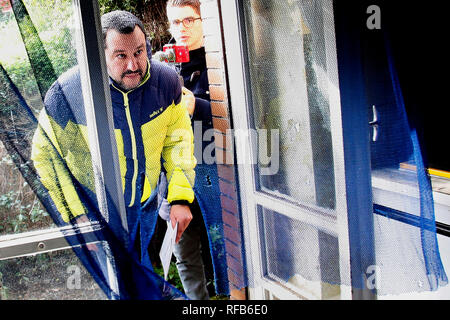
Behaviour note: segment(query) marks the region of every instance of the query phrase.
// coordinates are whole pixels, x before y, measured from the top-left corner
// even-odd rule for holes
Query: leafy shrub
[[[2,178],[0,181],[0,235],[29,231],[31,228],[36,229],[43,229],[54,225],[49,215],[43,207],[35,194],[23,178],[4,148],[0,141],[0,175]]]

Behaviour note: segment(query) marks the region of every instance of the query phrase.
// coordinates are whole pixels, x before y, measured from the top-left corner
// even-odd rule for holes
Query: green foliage
[[[161,50],[164,44],[168,43],[171,37],[171,36],[168,30],[168,25],[166,13],[166,6],[167,0],[99,0],[100,10],[102,14],[115,10],[123,10],[131,12],[139,18],[143,23],[147,33],[147,35],[151,40],[153,52]]]
[[[0,272],[0,300],[7,300],[8,298],[8,287],[6,287],[3,283],[3,275],[1,271]],[[2,265],[0,260],[0,270]]]
[[[109,12],[115,10],[123,10],[128,11],[134,14],[138,14],[138,9],[147,1],[137,0],[100,0],[99,2],[100,8],[102,13]]]
[[[70,32],[68,28],[63,28],[60,33],[53,33],[44,43],[49,58],[52,63],[52,67],[56,75],[59,75],[77,63],[76,56],[76,51],[70,44]],[[23,57],[4,67],[5,68],[12,80],[32,107],[36,109],[40,108],[42,106],[41,101],[32,101],[33,99],[37,99],[40,95],[36,80],[30,64],[27,59]],[[36,62],[39,64],[44,64],[47,60],[43,57],[39,57]],[[49,79],[52,83],[55,80]]]
[[[32,229],[50,227],[53,223],[49,214],[45,211],[37,197],[23,178],[11,158],[4,149],[0,142],[0,175],[2,179],[0,183],[0,235],[28,231]]]
[[[180,278],[178,272],[175,262],[171,262],[169,269],[168,279],[167,281],[174,286],[179,290],[182,292],[184,292],[183,286]],[[154,266],[154,271],[158,274],[163,278],[164,278],[164,271],[162,267],[163,266]]]
[[[76,51],[73,44],[72,36],[73,32],[71,23],[72,7],[70,0],[47,1],[41,0],[26,0],[24,2],[34,27],[39,34],[39,37],[52,64],[49,68],[52,72],[47,72],[48,76],[48,80],[47,87],[54,80],[52,74],[59,75],[71,67],[76,64]],[[26,100],[35,110],[42,108],[41,94],[39,91],[35,77],[32,70],[14,14],[10,12],[5,14],[10,18],[0,22],[0,62],[6,70],[14,83],[19,89]],[[45,55],[39,55],[34,57],[38,68],[47,65]],[[23,23],[23,32],[29,36],[32,32],[32,25],[27,23]],[[37,47],[41,47],[40,41],[36,38],[30,37],[31,44]]]

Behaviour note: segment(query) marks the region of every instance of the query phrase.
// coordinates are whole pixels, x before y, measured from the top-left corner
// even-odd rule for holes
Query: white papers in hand
[[[167,282],[168,277],[169,269],[172,256],[176,238],[177,233],[178,221],[173,229],[170,219],[167,223],[167,230],[161,247],[160,254],[159,253],[164,273],[164,278]]]

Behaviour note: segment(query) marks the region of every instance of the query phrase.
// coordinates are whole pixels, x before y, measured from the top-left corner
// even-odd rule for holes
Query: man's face
[[[147,54],[146,50],[145,35],[137,25],[131,34],[123,34],[113,29],[109,30],[106,35],[105,42],[106,47],[105,52],[107,68],[109,76],[125,90],[130,90],[136,88],[141,82],[147,70]]]
[[[167,15],[169,20],[170,26],[170,31],[172,35],[176,40],[177,44],[182,45],[187,45],[189,50],[194,50],[199,48],[203,46],[203,35],[202,24],[200,19],[194,20],[194,21],[191,27],[185,27],[181,21],[186,18],[200,18],[200,16],[192,7],[188,6],[176,7],[178,6],[167,6]]]

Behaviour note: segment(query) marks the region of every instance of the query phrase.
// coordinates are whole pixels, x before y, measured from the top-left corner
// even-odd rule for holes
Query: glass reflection
[[[266,146],[271,152],[272,161],[279,158],[279,165],[269,174],[263,171],[272,163],[258,163],[258,189],[285,196],[299,202],[334,209],[335,205],[334,170],[332,140],[330,129],[329,103],[330,87],[330,77],[328,73],[325,34],[329,25],[325,11],[332,4],[326,1],[293,1],[283,2],[271,0],[259,1],[250,0],[244,3],[248,53],[248,62],[251,93],[253,126],[257,130],[265,130],[269,133],[259,139],[267,139],[265,144],[260,141],[257,154],[264,154],[267,150],[262,150],[261,146]],[[279,132],[279,146],[275,149],[271,137],[271,131]]]

